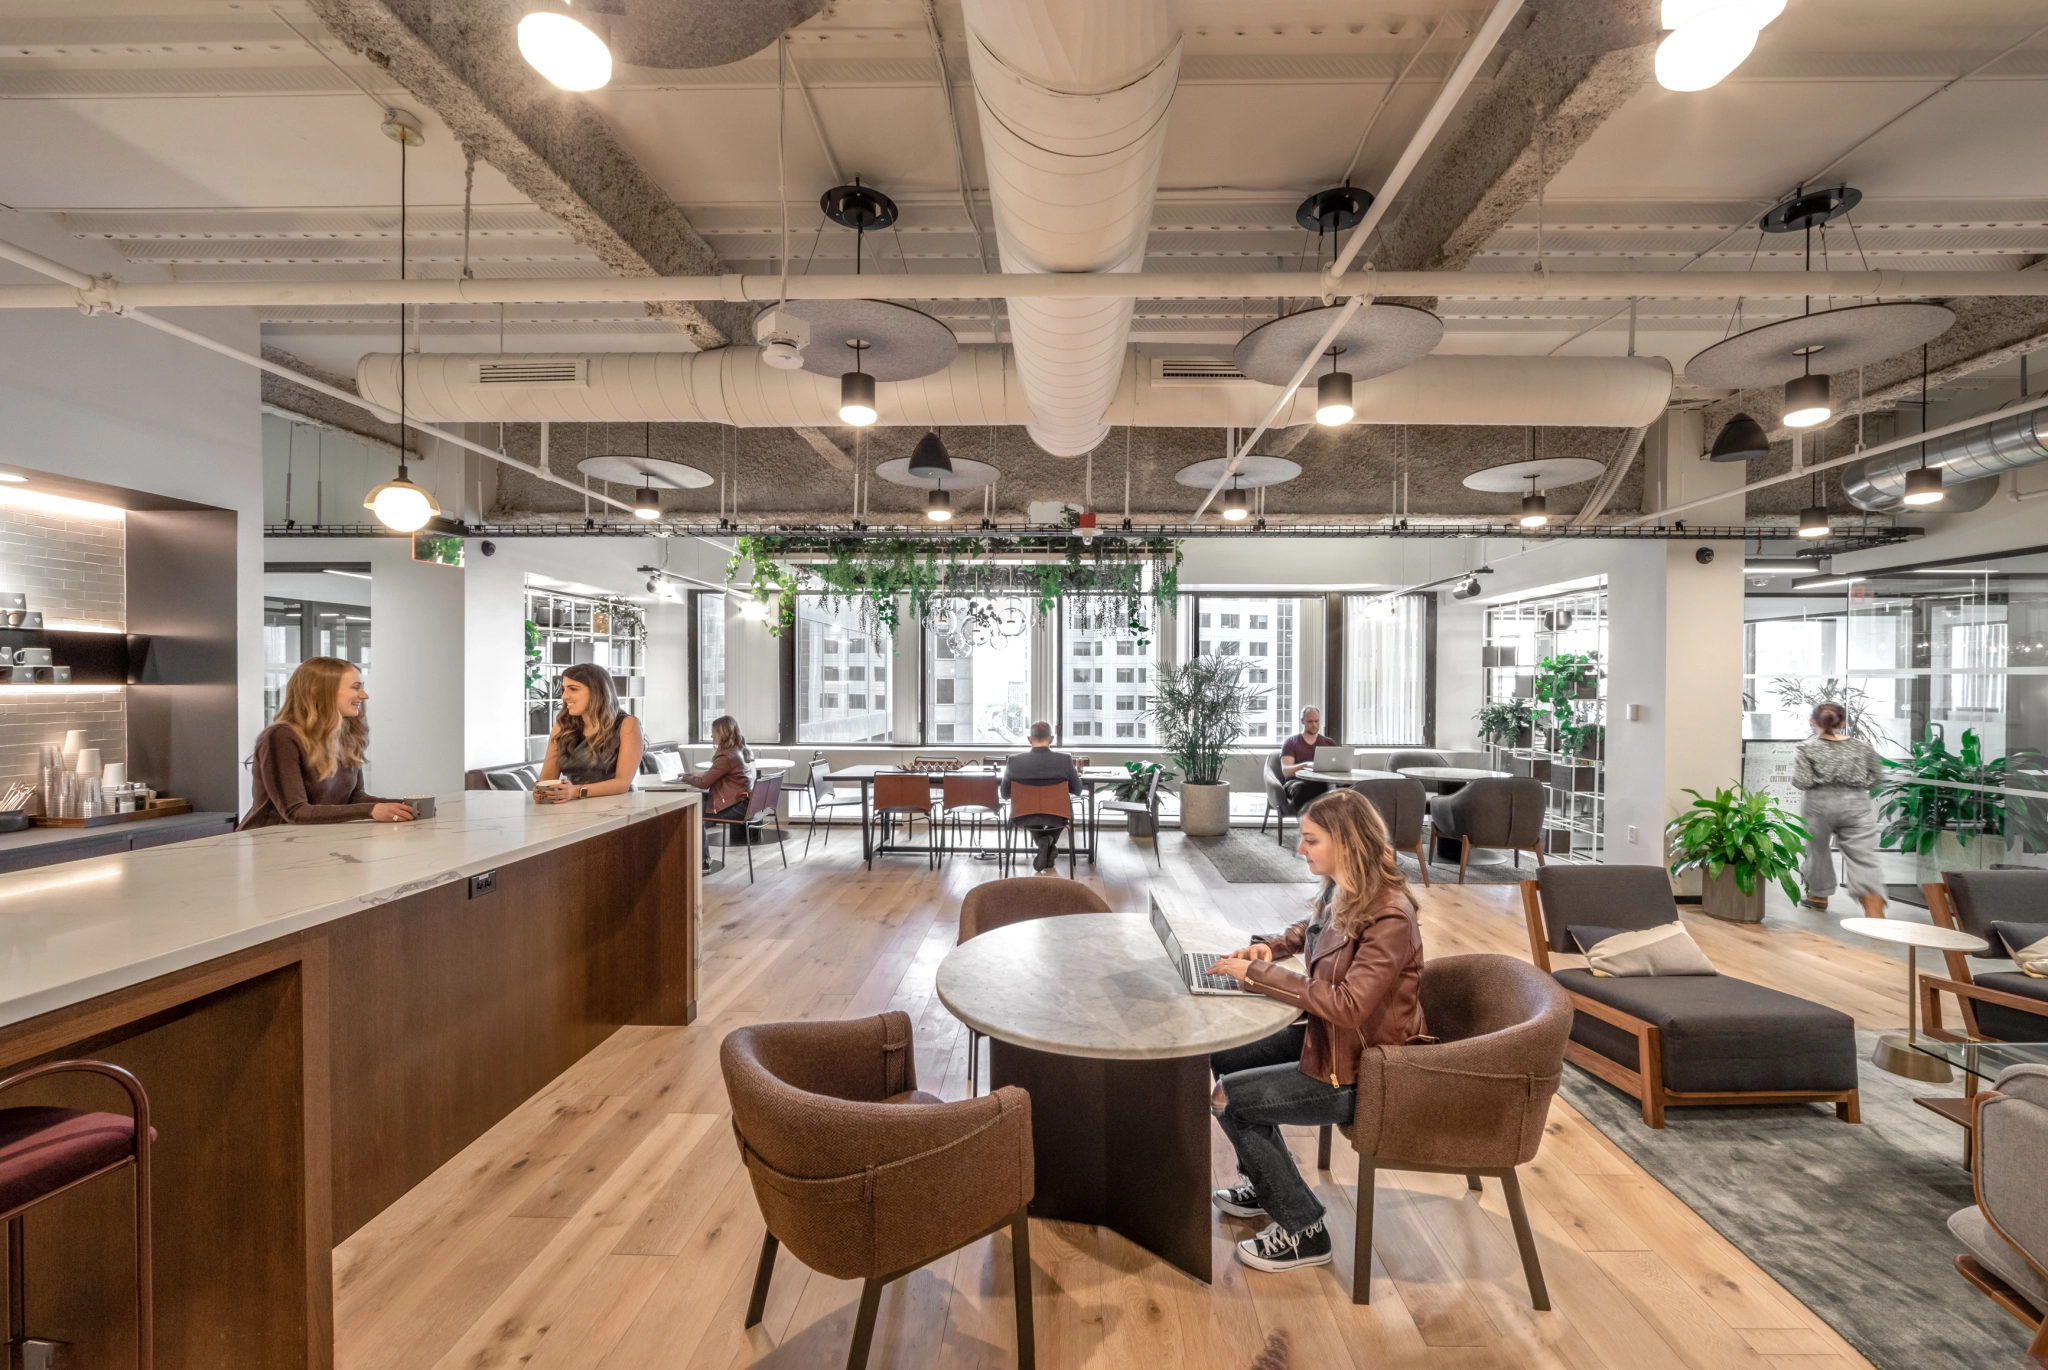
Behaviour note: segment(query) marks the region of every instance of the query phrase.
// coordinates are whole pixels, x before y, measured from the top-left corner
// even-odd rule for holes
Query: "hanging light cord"
[[[402,302],[399,307],[400,342],[399,353],[400,407],[399,435],[400,439],[399,470],[400,479],[407,479],[406,464],[408,442],[406,420],[407,402],[406,325],[406,307]],[[408,222],[407,173],[409,144],[401,128],[401,136],[398,140],[401,154],[400,203],[400,233],[398,247],[400,279],[401,284],[407,280],[407,234]]]

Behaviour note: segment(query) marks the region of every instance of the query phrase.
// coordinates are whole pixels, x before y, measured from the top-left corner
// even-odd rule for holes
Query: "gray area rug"
[[[1574,1066],[1567,1066],[1560,1093],[1634,1160],[1841,1334],[1880,1370],[1975,1370],[2023,1363],[2024,1329],[1958,1276],[1951,1263],[1958,1248],[1945,1226],[1949,1214],[1974,1202],[1970,1173],[1961,1166],[1962,1130],[1912,1102],[1914,1095],[1960,1095],[1961,1087],[1910,1082],[1879,1070],[1866,1060],[1877,1034],[1859,1031],[1861,1125],[1838,1123],[1831,1105],[1672,1109],[1662,1132],[1644,1126],[1636,1102]]]
[[[1294,829],[1290,828],[1286,845],[1277,844],[1271,832],[1233,828],[1223,837],[1187,837],[1187,844],[1207,858],[1226,882],[1234,884],[1315,884],[1303,858],[1295,851]],[[1525,858],[1522,868],[1517,869],[1504,854],[1497,862],[1483,863],[1475,859],[1467,867],[1467,882],[1479,884],[1514,883],[1535,873],[1533,858]],[[1456,883],[1457,865],[1431,862],[1430,880],[1445,883]],[[1410,880],[1419,883],[1421,878],[1412,856],[1404,854],[1399,857],[1403,872]]]

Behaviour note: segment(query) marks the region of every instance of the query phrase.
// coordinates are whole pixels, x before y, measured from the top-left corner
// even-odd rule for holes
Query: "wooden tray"
[[[82,828],[97,828],[122,823],[180,815],[192,812],[190,801],[176,798],[161,798],[152,802],[144,809],[123,813],[109,813],[87,818],[83,817],[58,818],[35,816],[32,820],[33,825],[41,827]]]

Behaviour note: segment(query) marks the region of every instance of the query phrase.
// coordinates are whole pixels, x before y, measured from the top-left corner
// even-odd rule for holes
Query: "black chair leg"
[[[747,852],[749,869],[749,884],[754,883],[755,877],[753,855],[754,843],[752,839],[753,827],[742,823],[741,828],[744,833],[743,844]]]
[[[1261,827],[1259,831],[1262,835],[1266,830],[1267,823],[1271,816],[1273,811],[1269,801],[1262,815]]]
[[[1370,1304],[1370,1290],[1376,1170],[1369,1157],[1361,1155],[1358,1181],[1356,1231],[1354,1251],[1354,1275],[1352,1297],[1354,1305]]]
[[[847,1363],[847,1370],[863,1370],[867,1366],[883,1282],[869,1278],[864,1284]]]
[[[1333,1126],[1325,1124],[1319,1128],[1317,1168],[1323,1171],[1331,1169]]]
[[[779,822],[779,814],[771,811],[770,817],[778,836],[778,850],[782,857],[782,863],[787,870],[786,847],[784,843],[784,835]]]
[[[761,1323],[771,1281],[779,1244],[778,1239],[771,1233],[765,1233],[757,1267],[757,1272],[744,1324],[747,1329]]]
[[[811,846],[811,841],[815,837],[817,826],[817,809],[814,805],[809,824],[807,835],[805,856],[807,859]]]
[[[1013,1254],[1013,1297],[1015,1301],[1018,1346],[1017,1361],[1020,1370],[1035,1370],[1035,1349],[1032,1283],[1027,1210],[1019,1208],[1011,1222]]]
[[[1536,1311],[1548,1311],[1551,1306],[1516,1172],[1511,1168],[1501,1176],[1507,1202],[1523,1264],[1533,1307]]]

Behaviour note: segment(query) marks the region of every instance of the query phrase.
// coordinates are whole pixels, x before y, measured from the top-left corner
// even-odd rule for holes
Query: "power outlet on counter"
[[[468,894],[471,899],[494,893],[497,872],[492,870],[472,875],[468,881]]]

